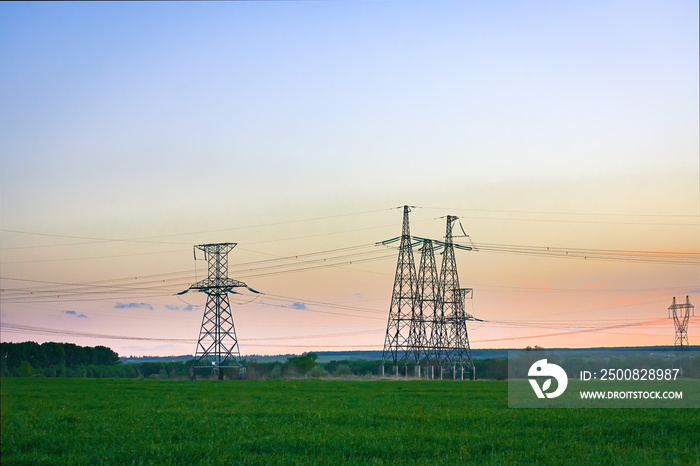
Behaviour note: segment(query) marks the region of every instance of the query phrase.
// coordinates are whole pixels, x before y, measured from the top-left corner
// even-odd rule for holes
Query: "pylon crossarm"
[[[467,246],[453,243],[449,243],[442,241],[438,240],[430,239],[414,236],[411,237],[415,240],[417,240],[418,244],[430,241],[439,247],[443,247],[450,246],[458,249],[465,250],[469,251],[476,250],[473,246]]]
[[[376,245],[386,245],[394,243],[399,241],[403,238],[401,236],[386,240],[376,243]]]
[[[199,290],[213,288],[222,288],[220,289],[241,287],[248,288],[244,282],[228,278],[207,278],[191,285],[189,289],[195,290]]]
[[[448,244],[443,241],[415,236],[410,237],[412,241],[411,247],[415,247],[426,243],[430,241],[435,245],[435,250],[443,248]],[[476,247],[452,243],[451,246],[458,249],[470,251],[479,251]],[[400,236],[386,240],[376,243],[376,245],[382,245],[384,246],[398,242],[403,238]]]

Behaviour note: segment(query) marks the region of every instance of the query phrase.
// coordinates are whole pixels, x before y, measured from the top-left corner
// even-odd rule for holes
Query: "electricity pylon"
[[[441,309],[441,321],[439,325],[444,328],[445,337],[444,341],[435,342],[436,350],[440,352],[439,360],[441,366],[447,365],[452,366],[454,372],[458,367],[462,371],[466,368],[470,375],[473,371],[473,365],[467,331],[466,321],[474,318],[465,312],[465,299],[467,294],[473,292],[470,288],[464,289],[460,288],[454,250],[452,229],[457,217],[447,215],[447,221],[442,264],[440,272],[439,289]],[[456,377],[456,371],[452,374]]]
[[[453,244],[452,228],[458,217],[448,216],[445,241],[433,240],[410,235],[409,218],[410,206],[404,206],[402,236],[386,240],[377,244],[386,245],[400,241],[399,253],[380,371],[383,376],[384,362],[390,359],[394,362],[394,374],[398,376],[398,365],[401,360],[407,366],[411,358],[415,361],[417,368],[416,372],[419,376],[421,362],[439,366],[442,372],[451,367],[455,378],[459,367],[462,379],[466,368],[471,379],[475,376],[467,330],[467,320],[481,321],[465,312],[465,300],[472,295],[472,288],[460,288],[454,251],[455,248],[472,251],[475,247]],[[419,271],[416,276],[412,247],[422,243]],[[441,270],[439,276],[434,255],[435,246],[444,248]]]
[[[205,259],[208,263],[208,277],[190,286],[189,290],[204,292],[207,296],[206,306],[195,354],[195,360],[191,374],[194,379],[196,375],[196,370],[202,368],[208,368],[218,375],[219,380],[223,380],[223,367],[242,367],[239,348],[229,301],[228,293],[237,287],[248,287],[244,282],[228,278],[228,253],[235,247],[237,243],[214,243],[194,246],[195,256],[197,249],[203,251]]]
[[[434,325],[436,313],[439,309],[439,298],[437,282],[438,277],[433,244],[432,240],[424,240],[421,250],[421,258],[417,276],[416,299],[414,306],[416,317],[410,330],[410,344],[416,364],[420,365],[420,360],[430,361],[434,356],[431,343],[435,329]]]
[[[689,300],[689,296],[686,296],[686,302],[683,304],[677,304],[674,296],[672,305],[668,308],[669,312],[669,317],[672,317],[674,321],[675,331],[675,340],[674,345],[677,350],[687,350],[689,345],[688,334],[688,325],[691,311],[694,317],[694,307]]]
[[[409,217],[410,207],[406,205],[403,209],[403,222],[394,284],[385,338],[382,360],[382,366],[389,359],[394,363],[394,374],[398,374],[398,364],[401,360],[407,365],[412,349],[410,338],[412,325],[415,321],[415,307],[416,275],[409,224]]]

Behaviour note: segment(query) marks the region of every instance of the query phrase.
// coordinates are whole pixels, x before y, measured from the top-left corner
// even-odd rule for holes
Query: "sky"
[[[673,297],[700,305],[700,156],[698,4],[693,2],[394,1],[104,2],[1,2],[0,7],[0,340],[4,341],[57,341],[108,346],[124,356],[193,354],[204,311],[205,294],[175,295],[206,275],[206,262],[193,256],[193,245],[218,242],[238,243],[229,256],[229,275],[262,292],[230,295],[241,354],[280,354],[310,351],[382,349],[398,253],[396,247],[376,244],[401,234],[402,205],[411,205],[411,233],[440,240],[445,234],[445,215],[457,215],[468,237],[455,238],[459,244],[474,244],[479,251],[457,251],[460,284],[475,290],[466,310],[484,322],[469,322],[471,348],[575,347],[674,344],[674,326],[667,313]],[[689,343],[700,344],[700,317],[689,325]]]

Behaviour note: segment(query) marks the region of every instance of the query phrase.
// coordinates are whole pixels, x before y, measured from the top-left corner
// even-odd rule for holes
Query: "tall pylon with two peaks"
[[[447,215],[447,221],[443,255],[439,283],[440,305],[440,320],[436,325],[440,330],[440,334],[436,335],[435,348],[438,364],[443,367],[447,365],[452,367],[454,378],[458,367],[462,372],[465,368],[470,376],[473,372],[473,364],[467,330],[466,322],[474,317],[465,312],[466,297],[471,295],[473,290],[469,288],[460,288],[454,248],[452,228],[458,217]]]

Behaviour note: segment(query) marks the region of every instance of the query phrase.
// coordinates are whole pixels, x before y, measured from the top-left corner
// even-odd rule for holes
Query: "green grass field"
[[[700,415],[696,409],[507,409],[507,382],[279,380],[275,381],[178,381],[131,379],[4,378],[1,382],[1,451],[3,464],[339,464],[460,464],[469,463],[510,464],[700,464]]]

